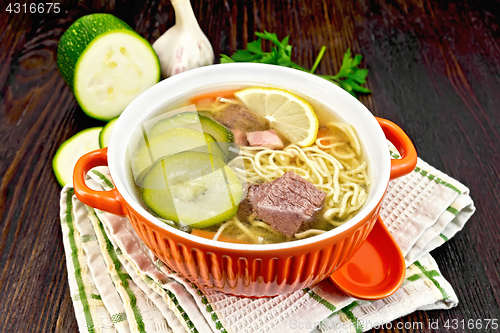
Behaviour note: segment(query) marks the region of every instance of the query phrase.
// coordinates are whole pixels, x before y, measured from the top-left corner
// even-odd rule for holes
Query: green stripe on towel
[[[222,324],[216,313],[213,309],[207,298],[203,293],[195,284],[191,284],[194,289],[196,289],[197,292],[200,297],[202,302],[205,306],[206,311],[211,314],[211,319],[213,320],[215,324],[217,329],[222,333],[228,333],[224,326]]]
[[[446,209],[446,210],[456,216],[457,215],[459,214],[459,210],[457,210],[457,209],[450,206]]]
[[[163,287],[163,283],[168,281],[156,281],[152,279],[148,276],[145,276],[144,280],[148,284],[150,279],[158,285],[162,287],[168,297],[173,303],[178,310],[182,318],[190,332],[195,333],[199,333],[195,326],[185,311],[180,305],[175,295],[170,291],[164,288]],[[115,188],[109,178],[93,168],[92,172],[99,177],[102,181],[101,185],[107,190]],[[116,256],[118,255],[122,255],[123,251],[119,248],[114,248],[114,255],[110,255],[114,263],[115,262],[115,257],[121,267],[119,260]],[[165,264],[159,260],[153,262],[158,269]],[[109,240],[106,234],[103,229],[103,233],[107,243],[109,243],[112,248],[112,244]],[[103,228],[102,224],[94,210],[93,213],[99,222],[102,230]]]
[[[317,294],[312,290],[310,288],[306,288],[302,290],[307,293],[309,295],[319,303],[321,304],[331,311],[334,312],[336,311],[336,307],[332,304]]]
[[[69,230],[68,235],[71,251],[71,256],[74,268],[75,278],[77,283],[78,289],[78,295],[83,307],[86,324],[89,333],[95,332],[94,323],[90,309],[89,303],[87,297],[85,290],[85,286],[81,274],[81,269],[80,262],[78,256],[78,249],[76,245],[76,241],[74,231],[74,223],[72,213],[72,199],[74,192],[73,188],[67,191],[65,220]]]
[[[391,150],[390,153],[391,157],[394,159],[400,159],[401,157],[400,155],[396,153]]]
[[[126,321],[127,319],[126,313],[119,313],[111,316],[111,319],[114,324],[116,324],[123,321]]]
[[[407,277],[407,280],[412,282],[417,280],[421,278],[420,274],[414,274],[414,275]]]
[[[115,188],[114,187],[113,183],[105,176],[103,174],[96,170],[92,170],[92,172],[96,175],[103,181],[105,185],[111,189]]]
[[[101,296],[97,294],[92,294],[94,293],[90,294],[90,298],[97,300],[102,300]]]
[[[414,262],[414,265],[418,267],[422,272],[438,289],[441,293],[443,297],[443,301],[449,299],[449,295],[446,292],[440,285],[438,281],[434,279],[435,276],[439,276],[439,273],[435,270],[428,271],[419,261],[415,261],[417,262]]]
[[[85,235],[81,236],[81,242],[84,243],[95,241],[97,241],[97,237],[94,235]]]
[[[353,308],[357,306],[359,306],[358,305],[357,301],[355,301],[340,310],[342,312],[346,315],[354,326],[356,333],[362,333],[364,330],[362,325],[361,324],[354,315],[351,310]]]
[[[106,247],[108,254],[111,258],[114,266],[118,274],[118,278],[121,282],[130,300],[130,305],[133,311],[135,320],[136,320],[138,330],[142,333],[146,333],[145,326],[140,310],[137,306],[137,299],[133,292],[129,287],[128,282],[130,276],[124,272],[121,268],[121,264],[117,256],[113,245],[105,232],[104,227],[101,221],[93,209],[89,209],[96,219],[97,219],[100,231],[105,239]]]
[[[460,194],[461,194],[461,191],[453,185],[449,183],[448,183],[441,179],[418,167],[415,167],[414,171],[421,174],[422,176],[427,177],[427,178],[445,186],[451,189]],[[400,159],[401,157],[399,154],[391,150],[390,149],[390,154],[393,159]]]
[[[192,322],[187,314],[184,310],[180,305],[178,300],[174,294],[169,290],[168,289],[164,289],[166,293],[171,300],[179,311],[181,315],[187,326],[191,332],[198,332],[195,326]]]
[[[451,189],[460,194],[461,194],[461,191],[457,188],[451,184],[446,182],[443,180],[433,175],[426,171],[419,168],[420,167],[415,167],[414,171],[421,174],[422,176],[426,177],[431,180],[435,181],[436,183],[441,184]]]

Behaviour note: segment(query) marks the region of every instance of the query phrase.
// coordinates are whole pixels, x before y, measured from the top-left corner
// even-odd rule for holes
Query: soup
[[[174,227],[198,236],[220,241],[261,244],[291,241],[322,234],[348,221],[361,209],[367,199],[370,182],[367,162],[363,157],[362,145],[352,127],[336,119],[322,106],[284,90],[268,88],[252,87],[239,90],[225,90],[191,97],[174,106],[168,107],[167,111],[141,125],[129,147],[132,172],[138,195],[146,209],[162,221]]]

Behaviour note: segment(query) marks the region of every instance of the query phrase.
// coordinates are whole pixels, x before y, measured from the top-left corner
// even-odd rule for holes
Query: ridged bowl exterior
[[[380,201],[375,209],[360,222],[340,234],[333,234],[330,238],[300,246],[292,246],[274,251],[250,249],[246,251],[216,247],[184,238],[159,227],[144,218],[128,205],[127,210],[127,215],[138,235],[155,254],[162,261],[170,268],[198,286],[205,286],[228,294],[249,297],[268,297],[299,290],[310,286],[328,277],[339,267],[350,259],[366,238],[376,222],[380,205]]]

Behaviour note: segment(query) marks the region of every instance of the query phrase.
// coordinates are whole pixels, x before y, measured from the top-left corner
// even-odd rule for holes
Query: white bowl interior
[[[152,222],[160,227],[187,238],[222,248],[253,250],[288,248],[301,245],[332,236],[349,228],[373,210],[384,194],[389,180],[390,170],[390,157],[385,136],[377,122],[368,109],[347,92],[334,84],[311,74],[296,70],[278,66],[247,63],[234,63],[208,66],[188,71],[162,81],[145,91],[128,106],[119,118],[111,135],[108,151],[108,165],[116,187],[125,200],[138,212]],[[216,90],[221,87],[228,87],[232,86],[268,86],[282,88],[306,97],[315,104],[323,105],[324,109],[333,113],[334,117],[353,126],[362,144],[365,157],[368,161],[371,180],[368,199],[356,216],[341,226],[321,235],[291,242],[261,245],[235,244],[202,239],[171,227],[160,221],[144,209],[137,199],[136,190],[131,181],[128,157],[128,144],[136,127],[156,115],[168,105],[181,99],[208,89]]]

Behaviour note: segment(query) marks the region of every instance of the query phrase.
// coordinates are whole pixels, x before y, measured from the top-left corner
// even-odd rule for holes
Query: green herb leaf
[[[233,55],[232,57],[231,57],[233,61],[238,62],[249,62],[253,60],[253,54],[250,52],[246,50],[237,50]]]
[[[281,41],[281,45],[285,48],[286,48],[290,45],[288,44],[289,42],[289,38],[290,36],[289,35],[287,36]]]
[[[266,53],[260,60],[261,61],[255,61],[253,62],[258,62],[268,64],[272,64],[276,65],[277,64],[276,61],[274,54],[270,53]]]
[[[360,85],[352,80],[350,80],[349,83],[352,87],[354,91],[362,93],[370,93],[371,91],[371,90],[367,88]]]
[[[247,50],[252,53],[257,54],[263,54],[263,52],[261,46],[261,39],[258,39],[254,41],[247,44]]]
[[[366,78],[368,74],[368,70],[367,69],[363,69],[355,68],[350,75],[350,77],[360,84],[364,84],[366,82]]]
[[[220,62],[223,63],[234,63],[235,61],[233,60],[228,56],[224,54],[221,54],[221,58]]]
[[[256,32],[257,40],[247,43],[247,50],[238,50],[230,57],[221,53],[221,63],[240,62],[252,62],[278,65],[292,68],[312,73],[315,72],[326,50],[325,46],[322,47],[310,71],[292,61],[291,57],[292,53],[292,45],[288,45],[290,36],[287,36],[280,41],[275,33],[265,32]],[[356,97],[356,93],[369,93],[371,92],[368,88],[361,86],[367,82],[368,69],[360,69],[358,67],[362,60],[362,55],[356,54],[353,59],[350,49],[347,49],[343,57],[340,69],[336,75],[317,75],[341,87],[352,95]],[[271,41],[273,45],[270,52],[264,52],[262,49],[262,40]]]
[[[281,43],[277,37],[278,36],[274,33],[270,33],[266,31],[263,32],[265,33],[262,33],[256,32],[255,35],[265,40],[271,41],[272,42],[277,46],[279,47],[282,46]]]

